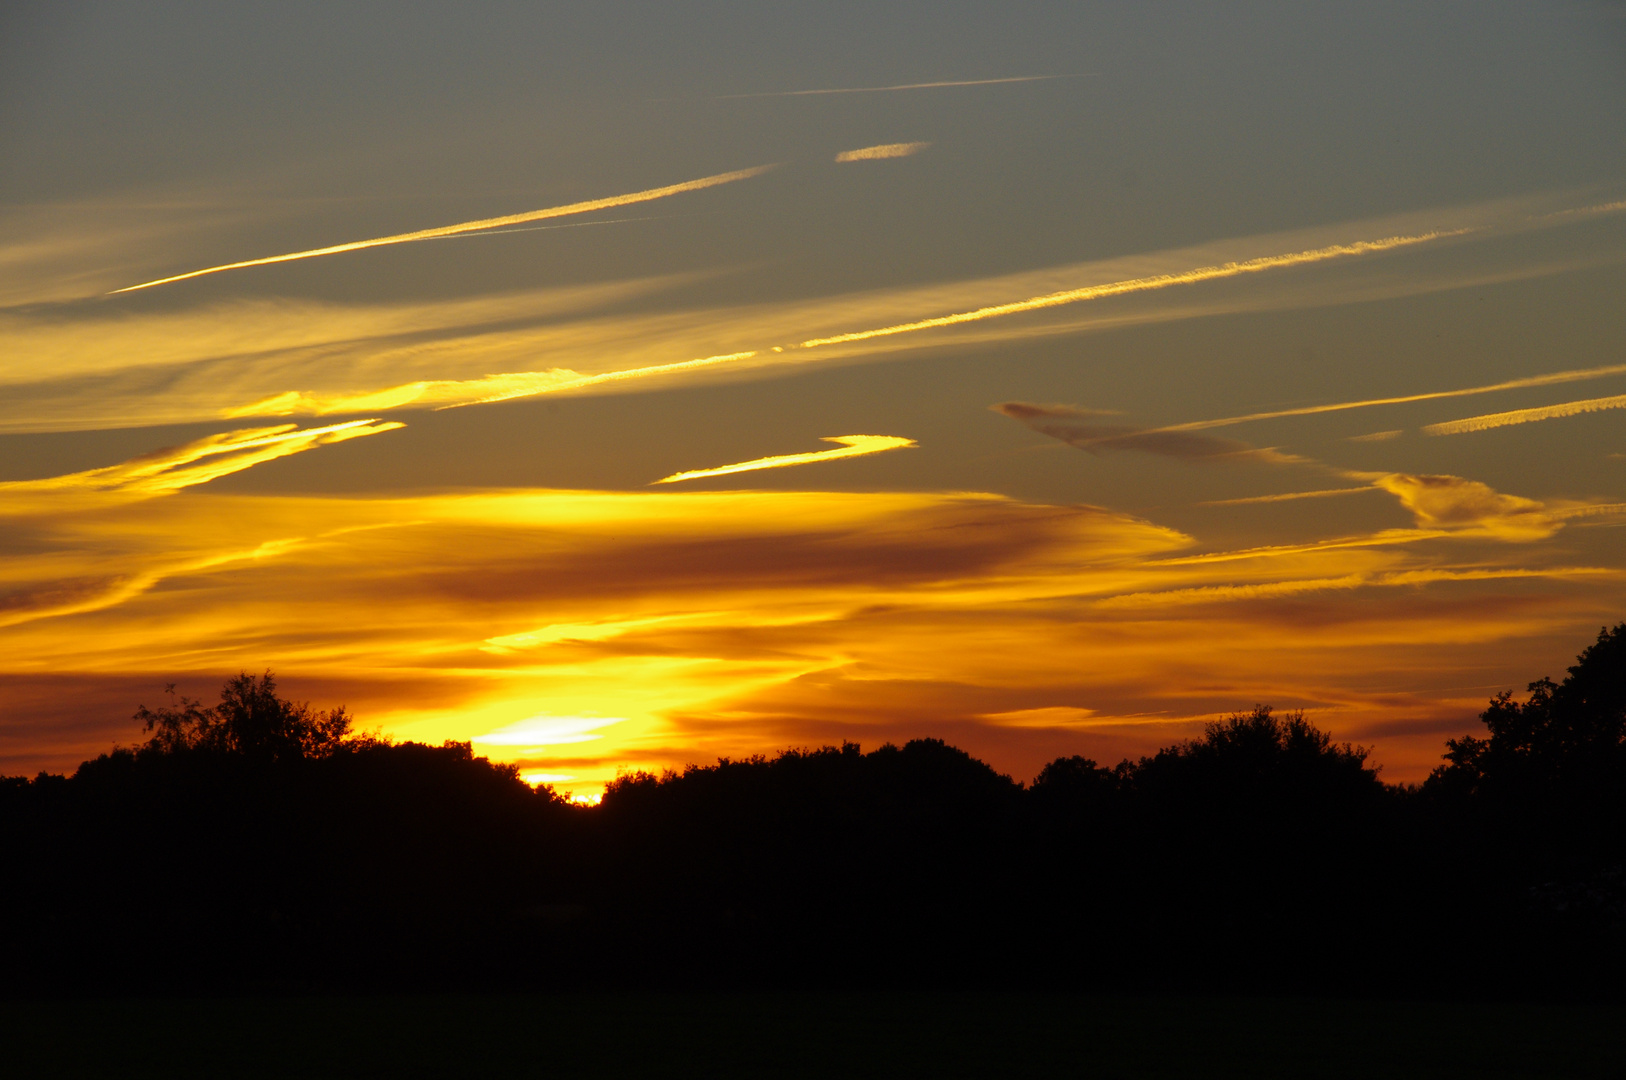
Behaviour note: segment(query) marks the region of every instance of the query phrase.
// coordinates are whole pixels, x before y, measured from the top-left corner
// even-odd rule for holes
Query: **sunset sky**
[[[225,676],[271,668],[287,693],[403,739],[456,740],[584,797],[617,773],[802,746],[939,736],[1023,780],[1063,753],[1111,763],[1193,735],[1214,717],[1267,702],[1373,750],[1387,780],[1420,780],[1495,693],[1561,670],[1626,604],[1626,11],[1616,0],[1539,3],[220,4],[8,3],[0,37],[0,774],[58,771],[141,733],[130,714],[178,692],[212,700]]]

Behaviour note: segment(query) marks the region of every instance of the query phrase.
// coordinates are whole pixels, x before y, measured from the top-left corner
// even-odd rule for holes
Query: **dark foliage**
[[[312,986],[875,985],[1529,993],[1614,993],[1626,922],[1621,876],[1626,838],[1626,624],[1602,633],[1561,684],[1536,682],[1523,703],[1501,694],[1484,714],[1487,735],[1450,741],[1444,763],[1421,789],[1383,785],[1363,749],[1334,743],[1301,715],[1261,707],[1208,726],[1202,737],[1108,769],[1080,756],[1053,761],[1026,787],[936,739],[864,751],[852,744],[617,778],[596,810],[572,806],[457,743],[433,747],[356,734],[343,709],[324,713],[279,698],[271,674],[233,678],[211,708],[186,699],[137,714],[150,738],[84,763],[72,777],[0,778],[0,914],[11,986],[62,984],[101,989],[212,985]]]

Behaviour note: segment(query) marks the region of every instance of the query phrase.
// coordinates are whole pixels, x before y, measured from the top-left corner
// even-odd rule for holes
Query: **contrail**
[[[1422,431],[1430,435],[1456,434],[1486,430],[1499,427],[1572,416],[1599,411],[1626,408],[1626,395],[1605,397],[1483,415],[1425,426]]]
[[[1030,76],[975,80],[953,80],[871,87],[819,89],[722,95],[712,100],[724,100],[792,96],[808,96],[884,92],[937,88],[977,86],[1089,77],[1097,77],[1099,73],[1091,73]]]
[[[435,380],[408,384],[373,393],[319,401],[294,391],[235,413],[261,415],[266,404],[287,402],[283,413],[303,405],[322,413],[398,408],[414,402],[442,401],[437,410],[492,403],[550,393],[575,391],[599,385],[677,373],[780,354],[972,322],[1088,300],[1182,285],[1388,250],[1463,234],[1472,230],[1458,229],[1344,244],[1078,288],[998,305],[902,324],[773,346],[766,350],[749,350],[589,375],[567,369],[497,374],[469,380]]]
[[[1261,420],[1317,414],[1376,406],[1408,403],[1589,380],[1626,372],[1626,364],[1574,370],[1521,378],[1483,386],[1399,396],[1320,405],[1178,424],[1155,429],[1158,433],[1199,430]],[[1359,438],[1371,439],[1392,434],[1383,432]],[[1469,423],[1465,420],[1453,423]]]
[[[1024,300],[903,324],[803,341],[796,347],[809,348],[845,343],[965,323],[1105,297],[1151,290],[1392,249],[1465,233],[1472,230],[1458,229],[1337,245],[1282,255],[1268,256],[1180,272],[1126,280],[1053,293]]]
[[[838,153],[835,157],[835,162],[842,163],[857,161],[897,158],[910,156],[931,145],[929,142],[907,142],[872,146]]]
[[[1324,489],[1320,490],[1219,500],[1204,501],[1196,504],[1202,506],[1229,506],[1270,503],[1312,498],[1331,497],[1370,492],[1378,489],[1371,487]]]
[[[648,201],[755,177],[775,167],[768,165],[721,174],[659,188],[515,214],[262,258],[219,265],[146,282],[112,291],[109,295],[133,291],[185,280],[223,271],[285,262],[376,247],[445,237],[497,228],[550,218],[566,216]]]
[[[772,456],[710,469],[679,472],[652,483],[663,484],[748,471],[783,467],[834,460],[871,454],[896,449],[914,447],[918,445],[914,440],[899,437],[864,435],[825,437],[822,441],[843,444],[841,448],[815,452]]]

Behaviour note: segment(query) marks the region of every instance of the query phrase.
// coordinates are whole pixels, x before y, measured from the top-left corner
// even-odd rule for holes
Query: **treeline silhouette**
[[[104,991],[202,987],[522,986],[537,989],[624,985],[981,986],[1087,990],[1204,989],[1386,993],[1617,994],[1626,936],[1626,623],[1601,632],[1561,683],[1533,682],[1523,702],[1504,692],[1484,712],[1485,735],[1448,741],[1442,764],[1423,785],[1384,785],[1364,749],[1336,743],[1302,716],[1261,707],[1209,725],[1201,737],[1107,769],[1082,756],[1054,760],[1025,786],[935,738],[865,751],[853,743],[615,779],[598,807],[580,807],[453,742],[435,747],[359,733],[343,709],[323,713],[281,698],[271,673],[230,679],[212,707],[183,697],[137,713],[147,740],[83,763],[73,775],[0,778],[0,961],[12,990],[59,986]]]

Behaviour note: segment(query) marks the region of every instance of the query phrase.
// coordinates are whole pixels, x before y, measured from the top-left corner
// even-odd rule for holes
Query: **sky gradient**
[[[805,745],[940,736],[1024,780],[1062,753],[1114,762],[1192,735],[1213,717],[1266,702],[1372,748],[1387,780],[1420,780],[1494,693],[1561,670],[1626,601],[1626,6],[1583,3],[683,5],[25,4],[0,18],[0,773],[58,770],[139,734],[129,715],[170,684],[203,698],[236,671],[273,669],[287,692],[404,739],[456,739],[581,796],[617,773]]]

